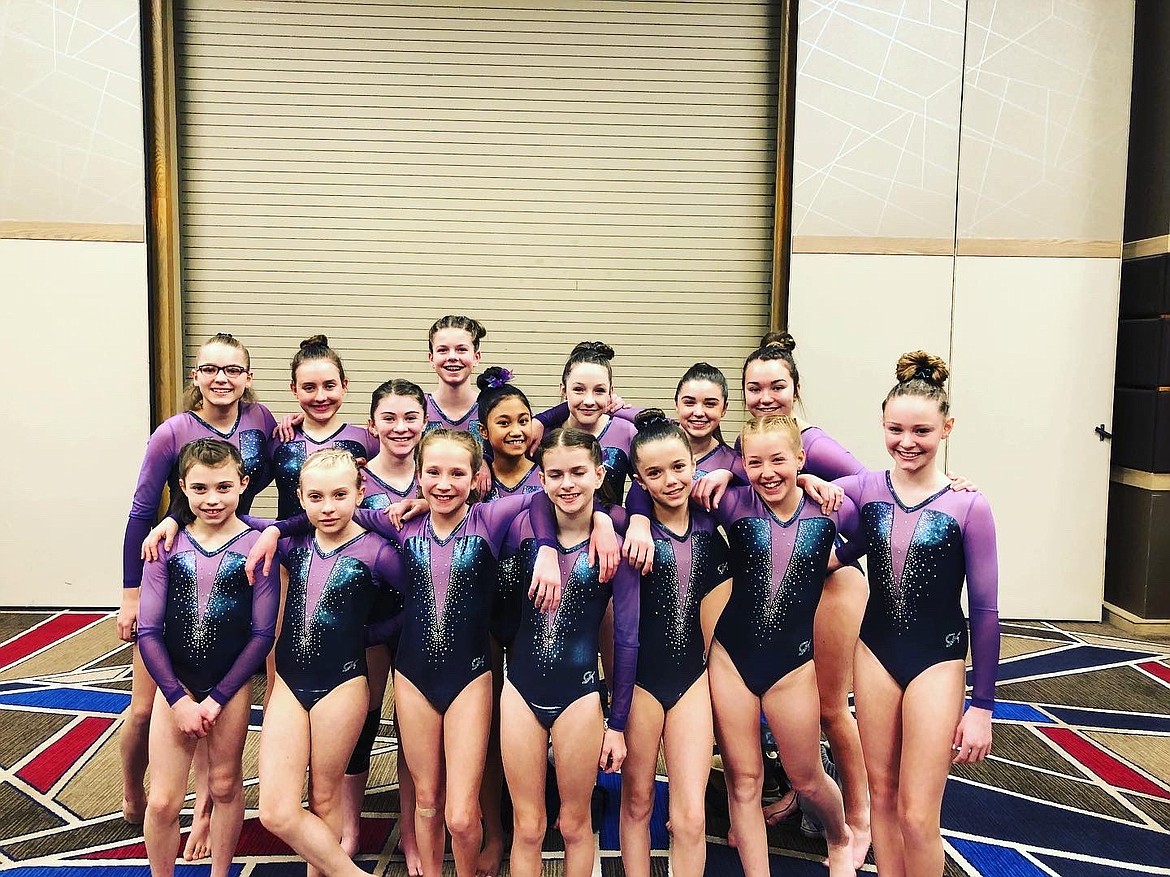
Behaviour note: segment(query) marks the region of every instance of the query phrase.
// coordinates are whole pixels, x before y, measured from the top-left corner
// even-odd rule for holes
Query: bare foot
[[[183,851],[184,860],[190,862],[208,858],[211,854],[209,839],[211,812],[210,804],[203,808],[198,807],[198,802],[194,812],[192,826]]]
[[[853,863],[853,839],[851,830],[846,825],[845,830],[845,840],[839,844],[832,844],[828,846],[827,864],[830,877],[855,877],[857,869]]]
[[[499,874],[501,861],[503,856],[503,838],[499,836],[485,837],[484,846],[477,860],[476,869],[476,877],[495,877]]]
[[[871,834],[870,827],[867,825],[863,827],[850,826],[852,838],[853,862],[855,869],[860,869],[865,862],[871,842]]]
[[[422,877],[422,862],[414,834],[412,830],[409,834],[403,832],[399,838],[398,849],[405,857],[406,870],[408,877]]]
[[[146,800],[145,793],[140,790],[137,795],[124,795],[122,803],[122,813],[124,821],[130,825],[139,826],[143,824],[145,815],[146,805]]]
[[[799,817],[799,810],[795,790],[789,790],[786,794],[776,801],[767,805],[762,809],[766,825],[772,826],[792,821]]]

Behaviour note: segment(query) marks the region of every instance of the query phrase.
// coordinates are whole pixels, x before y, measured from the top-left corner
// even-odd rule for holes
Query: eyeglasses
[[[247,367],[236,365],[231,365],[221,366],[210,364],[203,364],[195,366],[195,371],[204,377],[213,379],[217,377],[218,373],[222,371],[228,379],[237,379],[248,374],[249,371]]]

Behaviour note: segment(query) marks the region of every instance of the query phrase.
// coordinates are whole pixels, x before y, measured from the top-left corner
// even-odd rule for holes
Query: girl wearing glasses
[[[232,334],[220,333],[209,339],[199,350],[185,397],[187,410],[166,420],[150,436],[133,498],[123,546],[123,594],[117,623],[120,639],[131,643],[135,637],[143,565],[140,554],[142,542],[154,523],[165,485],[170,485],[172,498],[179,496],[178,462],[182,447],[199,437],[225,440],[239,449],[248,485],[239,502],[239,512],[247,512],[253,499],[272,479],[265,450],[276,423],[268,408],[256,402],[251,389],[252,377],[248,350]],[[123,815],[128,823],[141,824],[147,803],[143,785],[148,755],[148,731],[156,687],[135,645],[133,652],[133,682],[131,706],[120,739],[123,773]],[[207,857],[210,811],[207,787],[206,754],[201,746],[196,768],[197,796],[193,826],[183,856],[188,860]]]

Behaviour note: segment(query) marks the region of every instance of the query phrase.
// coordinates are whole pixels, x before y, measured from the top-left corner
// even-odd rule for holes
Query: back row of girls
[[[444,430],[420,449],[415,471],[408,464],[429,400],[390,381],[375,394],[368,431],[378,439],[363,479],[334,455],[317,455],[334,480],[310,492],[321,516],[302,500],[318,533],[295,562],[281,542],[293,599],[286,609],[307,667],[322,658],[305,642],[334,579],[308,575],[313,563],[349,547],[329,537],[358,499],[409,493],[415,472],[431,512],[399,534],[381,515],[349,517],[356,545],[373,529],[398,546],[407,569],[393,569],[394,548],[363,560],[369,579],[405,592],[404,630],[394,647],[403,750],[418,781],[416,853],[402,835],[412,873],[438,874],[445,815],[460,874],[494,873],[502,846],[493,845],[490,788],[481,827],[478,773],[489,746],[492,699],[480,693],[494,651],[458,625],[491,615],[490,632],[509,650],[508,677],[500,702],[509,786],[516,805],[512,867],[522,874],[540,870],[544,786],[534,782],[551,732],[563,802],[560,823],[570,875],[583,874],[593,866],[587,797],[594,776],[578,755],[592,746],[602,768],[624,768],[621,851],[630,874],[649,874],[649,814],[659,739],[664,740],[670,780],[674,870],[702,874],[704,851],[703,795],[710,764],[711,708],[727,771],[733,831],[748,875],[767,869],[756,714],[768,716],[800,804],[824,825],[832,874],[851,873],[868,847],[870,793],[873,799],[875,851],[883,873],[942,873],[938,815],[952,741],[964,762],[987,754],[996,649],[994,535],[985,501],[974,491],[959,497],[933,466],[939,440],[951,429],[944,394],[945,366],[918,355],[903,367],[885,408],[887,444],[896,466],[880,481],[864,473],[842,484],[849,496],[841,510],[825,516],[795,488],[800,466],[831,476],[861,472],[855,460],[819,430],[784,417],[764,417],[745,426],[740,461],[717,437],[728,394],[720,372],[700,363],[681,380],[675,397],[681,429],[647,412],[638,431],[606,413],[612,350],[579,344],[564,373],[571,429],[550,435],[535,464],[521,452],[538,430],[526,398],[493,369],[481,377],[477,429],[493,450],[494,495],[531,490],[535,472],[553,502],[531,520],[523,496],[484,519],[468,515],[471,483],[482,466],[477,444]],[[343,661],[349,675],[308,703],[280,673],[292,647],[277,647],[277,689],[281,731],[264,731],[278,760],[261,758],[262,817],[313,865],[329,873],[350,867],[341,846],[346,810],[337,803],[344,763],[372,745],[377,716],[367,717],[362,654]],[[623,481],[632,462],[634,479],[649,492],[649,538],[627,540],[627,553],[645,570],[641,588],[629,586],[624,564],[610,587],[581,553],[598,517],[586,514],[599,487]],[[788,337],[766,341],[744,366],[745,397],[753,414],[788,414],[800,388]],[[966,642],[961,621],[941,654],[917,641],[942,617],[953,627],[964,572],[971,584],[977,696],[963,723],[927,711],[952,696],[961,710]],[[608,732],[597,734],[597,692],[582,688],[612,594],[615,656],[608,678],[615,698]],[[439,375],[471,377],[481,333],[444,324],[464,317],[436,322],[449,355],[431,357]],[[694,471],[742,468],[749,484],[722,497],[712,519],[689,505]],[[566,605],[551,616],[512,596],[544,582],[536,548],[561,545],[550,557]],[[844,770],[845,804],[821,767],[818,724],[823,723]],[[832,556],[836,536],[849,538],[840,560],[870,552],[875,592],[867,607],[861,573]],[[864,761],[846,701],[858,627],[857,683]],[[495,588],[495,567],[508,556],[504,573],[492,613],[476,612],[474,601]],[[312,813],[300,812],[300,776],[310,766]],[[458,732],[461,757],[442,764],[443,737]],[[723,476],[698,481],[693,494],[706,498]],[[329,739],[329,753],[297,747],[305,739]],[[463,669],[433,673],[440,652]],[[306,723],[282,720],[299,700]],[[233,379],[220,362],[214,364],[213,384]],[[440,417],[467,403],[450,393]],[[948,726],[947,758],[937,758],[937,741]],[[327,734],[309,734],[317,710]],[[716,522],[732,539],[731,563]],[[624,432],[605,449],[596,438]],[[353,697],[328,700],[349,683]],[[888,736],[901,714],[902,740]],[[922,584],[941,571],[944,587]]]

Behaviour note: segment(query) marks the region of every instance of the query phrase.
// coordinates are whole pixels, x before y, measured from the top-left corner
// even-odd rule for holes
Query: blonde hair
[[[314,452],[307,457],[301,468],[298,486],[299,487],[306,473],[322,469],[352,469],[355,486],[361,489],[362,483],[361,475],[351,452],[342,448],[326,448]]]
[[[945,361],[939,357],[921,350],[917,350],[902,355],[896,364],[895,373],[897,384],[890,390],[882,404],[883,411],[890,400],[902,396],[919,396],[937,403],[941,415],[945,417],[949,414],[949,398],[945,386],[949,376],[949,369]]]
[[[469,452],[473,484],[469,496],[469,503],[476,503],[482,498],[479,491],[474,485],[474,480],[482,467],[484,460],[482,447],[476,439],[467,432],[448,429],[436,429],[424,435],[416,448],[416,471],[421,472],[423,468],[423,460],[427,448],[438,441],[445,440],[463,447]]]
[[[758,417],[744,423],[741,432],[740,439],[742,448],[744,440],[749,436],[776,433],[783,434],[789,440],[791,448],[796,454],[802,451],[801,429],[797,420],[790,415],[772,414]]]
[[[218,344],[234,348],[244,353],[245,366],[250,373],[250,355],[246,347],[230,333],[221,332],[209,338],[200,346],[200,350],[212,344]],[[196,381],[193,378],[190,384],[185,390],[183,400],[185,409],[189,411],[201,410],[204,399]],[[246,387],[239,401],[247,404],[255,403],[257,399],[255,394],[251,387]]]

